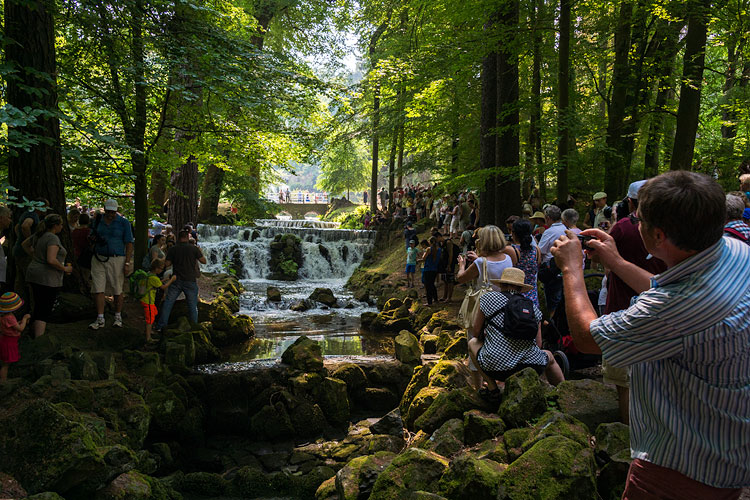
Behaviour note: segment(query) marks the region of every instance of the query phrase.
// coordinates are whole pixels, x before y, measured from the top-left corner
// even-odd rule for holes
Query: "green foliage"
[[[367,147],[365,142],[360,139],[343,139],[339,142],[334,142],[330,144],[323,157],[321,172],[317,182],[317,187],[328,192],[332,195],[347,194],[352,191],[357,191],[368,188],[370,163],[368,159]]]

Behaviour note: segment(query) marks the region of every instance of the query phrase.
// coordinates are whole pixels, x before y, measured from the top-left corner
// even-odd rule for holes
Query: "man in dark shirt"
[[[417,231],[413,227],[412,222],[408,222],[405,226],[404,232],[405,246],[408,250],[410,241],[414,240],[418,243]]]
[[[639,222],[635,214],[638,204],[638,192],[640,188],[646,181],[635,181],[629,186],[627,199],[630,215],[621,219],[611,228],[610,235],[614,239],[619,253],[623,259],[649,271],[652,275],[656,275],[666,270],[666,266],[661,260],[650,257],[639,231]],[[630,308],[631,299],[638,294],[620,278],[617,274],[610,272],[607,279],[607,300],[605,308],[605,314]],[[602,365],[604,381],[615,385],[617,389],[621,416],[623,423],[629,423],[629,385],[627,369],[612,367],[604,357]]]
[[[197,278],[199,274],[199,268],[198,263],[206,264],[206,259],[198,246],[190,243],[190,233],[183,229],[178,236],[178,243],[168,250],[166,257],[166,267],[172,266],[176,280],[167,290],[165,299],[155,330],[161,330],[168,324],[170,315],[175,302],[181,293],[184,293],[188,308],[189,318],[192,323],[197,323],[198,319],[197,303],[198,297],[198,291]]]

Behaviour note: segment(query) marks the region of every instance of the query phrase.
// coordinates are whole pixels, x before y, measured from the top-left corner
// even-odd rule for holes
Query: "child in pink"
[[[22,307],[24,302],[16,293],[11,292],[7,292],[0,296],[0,330],[2,334],[0,337],[0,361],[2,364],[0,368],[0,383],[4,383],[7,380],[7,376],[10,363],[15,363],[20,359],[18,347],[18,339],[25,328],[31,315],[26,314],[19,323],[13,313]]]

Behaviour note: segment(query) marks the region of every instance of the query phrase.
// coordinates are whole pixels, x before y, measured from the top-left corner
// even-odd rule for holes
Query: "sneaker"
[[[105,322],[104,318],[97,318],[94,322],[89,325],[89,328],[96,330],[105,326]]]
[[[113,324],[113,327],[121,328],[123,327],[122,318],[120,317],[115,317]]]

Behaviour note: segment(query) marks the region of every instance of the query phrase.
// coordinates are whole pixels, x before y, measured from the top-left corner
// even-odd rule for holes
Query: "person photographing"
[[[570,232],[558,237],[551,251],[562,273],[568,322],[576,347],[582,352],[606,355],[611,365],[630,368],[630,443],[632,459],[623,498],[739,499],[742,487],[750,484],[750,418],[750,265],[750,248],[742,242],[721,237],[726,213],[725,196],[720,186],[709,177],[691,172],[673,171],[648,180],[638,191],[638,230],[648,253],[666,263],[667,271],[654,275],[621,257],[613,238],[604,232],[593,228],[582,233],[596,238],[588,241],[589,254],[622,279],[638,294],[628,308],[598,318],[588,298],[580,262],[581,244]]]

